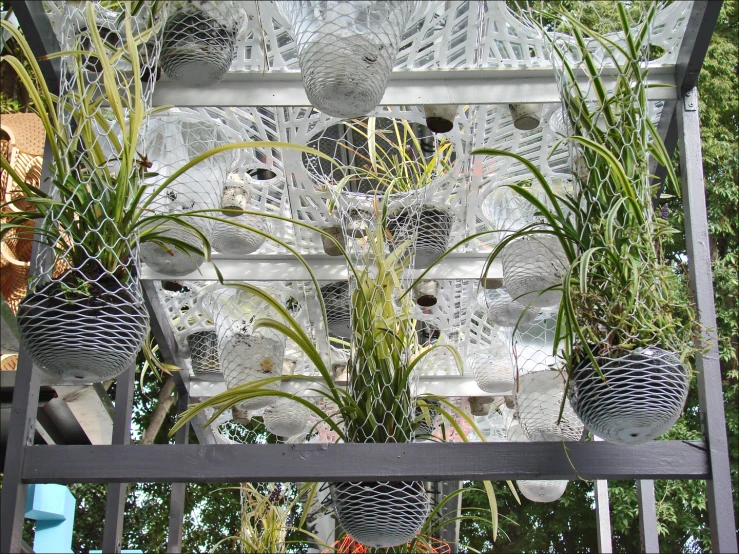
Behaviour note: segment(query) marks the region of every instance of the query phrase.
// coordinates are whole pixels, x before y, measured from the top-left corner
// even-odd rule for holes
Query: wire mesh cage
[[[269,406],[264,409],[263,417],[264,425],[268,431],[278,436],[285,438],[290,438],[305,432],[311,415],[310,410],[301,404],[293,400],[287,399],[279,399],[273,405]]]
[[[572,408],[568,400],[564,398],[565,380],[559,371],[539,371],[519,376],[518,387],[515,394],[515,403],[520,425],[528,439],[534,441],[578,441],[582,438],[583,425]]]
[[[478,300],[479,304],[486,307],[488,320],[493,324],[505,327],[527,326],[533,323],[537,316],[536,310],[522,303],[513,300],[506,290],[502,288],[496,289],[487,289],[481,292],[483,297]]]
[[[321,287],[321,293],[323,297],[325,307],[329,333],[337,338],[348,339],[351,337],[351,294],[349,284],[346,280],[325,285]]]
[[[374,109],[381,101],[400,46],[401,36],[416,6],[415,2],[384,1],[380,2],[328,2],[305,0],[297,2],[277,2],[277,6],[288,22],[297,44],[298,59],[305,90],[312,105],[322,112],[340,118],[360,117]]]
[[[254,324],[258,319],[279,317],[276,311],[266,302],[248,291],[227,287],[215,286],[209,290],[205,303],[213,317],[218,338],[218,353],[225,382],[228,389],[263,379],[280,376],[283,370],[286,342],[283,334],[267,328],[254,329]],[[238,404],[238,408],[245,410],[254,410],[267,407],[275,403],[277,398],[266,396],[246,400]],[[280,381],[261,385],[263,390],[279,390]]]
[[[168,14],[162,38],[161,66],[167,76],[171,79],[189,86],[207,85],[220,81],[230,68],[236,53],[236,41],[247,17],[242,2],[227,0],[175,0],[168,3]]]
[[[547,307],[557,305],[562,295],[561,289],[562,281],[569,267],[569,262],[559,240],[551,235],[529,235],[511,241],[501,251],[505,290],[516,301],[521,304],[539,307]]]
[[[158,235],[179,239],[202,252],[196,252],[157,243],[156,236],[142,245],[142,261],[164,275],[181,276],[194,272],[205,261],[202,253],[204,237],[210,244],[213,240],[213,221],[197,214],[183,216],[175,221],[167,216],[179,216],[193,212],[212,217],[220,207],[221,197],[234,157],[229,151],[210,157],[189,169],[152,198],[149,208],[153,213],[163,217],[150,225]],[[167,178],[171,176],[193,158],[227,142],[228,135],[225,126],[210,118],[191,113],[172,111],[154,117],[148,133],[150,170],[157,176],[149,178],[149,186],[153,195]]]
[[[224,215],[235,225],[217,221],[213,221],[213,249],[222,254],[233,255],[246,255],[257,251],[266,242],[266,237],[251,229],[270,235],[274,229],[269,218],[248,214],[236,214],[232,212],[224,211]],[[230,181],[224,188],[221,205],[224,210],[240,210],[259,211],[259,206],[251,202],[251,194],[247,187]]]
[[[152,87],[159,46],[146,5],[137,17],[122,18],[100,5],[67,3],[62,13],[61,50],[87,52],[63,57],[56,116],[61,140],[55,142],[51,198],[58,203],[48,208],[38,228],[43,229],[44,244],[38,258],[38,273],[29,284],[29,293],[18,307],[18,322],[22,341],[31,356],[42,370],[59,378],[81,381],[99,381],[115,377],[131,366],[144,341],[149,322],[138,277],[138,235],[120,224],[120,199],[137,194],[140,171],[131,154],[145,147],[143,136],[147,125],[146,110],[151,104]],[[129,95],[129,111],[116,111],[114,107],[122,89],[136,91]],[[136,58],[121,49],[130,42]],[[91,98],[107,98],[111,103],[92,102]],[[121,140],[121,126],[127,131],[126,141]]]
[[[688,370],[673,353],[653,347],[639,348],[619,356],[602,356],[598,358],[602,378],[589,362],[574,369],[570,380],[569,398],[574,410],[590,431],[606,441],[618,444],[640,444],[657,438],[669,430],[679,418],[687,398],[689,382]]]
[[[365,545],[376,548],[388,548],[408,543],[420,532],[429,514],[430,504],[426,490],[420,482],[359,482],[355,483],[336,483],[331,485],[331,494],[337,519],[343,530],[354,539]]]
[[[492,337],[490,345],[471,354],[467,361],[467,367],[473,372],[475,381],[480,389],[486,392],[504,395],[511,394],[514,384],[514,373],[508,344],[498,337]]]
[[[209,330],[198,331],[191,334],[186,338],[190,353],[190,364],[195,376],[203,380],[215,380],[219,381],[223,379],[218,356],[218,337],[214,329]]]

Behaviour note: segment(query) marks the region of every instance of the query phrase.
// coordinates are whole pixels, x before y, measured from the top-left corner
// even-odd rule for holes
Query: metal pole
[[[128,483],[113,483],[108,485],[106,496],[106,505],[102,546],[103,553],[119,553],[121,549],[121,542]],[[116,395],[112,442],[112,444],[129,445],[131,424],[133,398],[135,382],[135,363],[118,378],[116,384]]]
[[[169,513],[169,521],[167,545],[167,553],[180,554],[182,547],[182,532],[185,504],[187,482],[179,482],[171,484],[171,493]],[[178,387],[178,413],[181,413],[187,409],[188,401],[187,390],[183,387]],[[175,444],[188,444],[189,425],[185,424],[182,428],[178,430],[175,436]]]
[[[596,512],[596,526],[598,546],[598,552],[601,554],[610,554],[613,552],[612,541],[612,534],[610,518],[610,511],[608,487],[608,482],[603,480],[595,480],[594,483],[595,508]]]
[[[712,478],[707,481],[707,502],[713,552],[737,553],[737,544],[732,496],[732,483],[730,474],[722,382],[717,342],[716,321],[703,174],[697,87],[682,91],[682,97],[677,109],[681,175],[690,281],[706,346],[710,349],[704,353],[699,351],[696,355],[697,378],[702,426],[709,453]]]
[[[439,539],[444,542],[450,545],[453,552],[458,549],[460,525],[459,519],[449,522],[439,529]],[[442,521],[451,518],[455,518],[460,515],[462,495],[457,495],[439,509],[439,516]],[[460,481],[443,481],[438,483],[439,490],[438,501],[443,501],[448,495],[453,493],[461,488],[462,484]]]
[[[637,494],[639,513],[640,534],[641,540],[641,551],[645,553],[659,553],[659,541],[656,512],[656,506],[653,480],[637,480]]]

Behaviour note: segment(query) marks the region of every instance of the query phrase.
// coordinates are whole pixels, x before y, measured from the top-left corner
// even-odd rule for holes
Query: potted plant
[[[655,192],[648,166],[650,156],[667,168],[665,191],[679,196],[679,186],[664,145],[649,116],[647,98],[647,71],[648,31],[658,6],[648,4],[640,26],[631,27],[625,6],[617,4],[624,41],[618,43],[588,28],[558,8],[545,14],[572,30],[573,42],[563,46],[561,37],[541,28],[551,47],[564,107],[573,132],[566,140],[577,149],[589,171],[575,173],[576,185],[570,192],[556,192],[534,165],[517,155],[496,150],[478,150],[472,154],[509,155],[527,166],[546,192],[547,205],[524,187],[510,185],[512,190],[535,206],[546,224],[531,224],[504,239],[490,255],[495,259],[509,242],[535,236],[559,241],[569,263],[561,287],[562,294],[555,333],[555,352],[561,351],[566,360],[569,399],[577,415],[593,433],[612,443],[637,444],[659,437],[678,420],[688,392],[688,360],[695,351],[694,337],[695,317],[682,276],[664,259],[663,244],[675,230],[654,211]],[[619,74],[614,88],[608,89],[590,52],[595,45]],[[587,87],[577,83],[574,63],[581,63],[589,80]],[[598,100],[594,104],[588,94],[592,90]]]
[[[444,140],[429,152],[420,132],[409,121],[374,117],[343,124],[353,132],[354,144],[339,143],[338,147],[347,150],[353,164],[343,168],[344,178],[332,189],[345,232],[345,241],[351,236],[362,236],[371,230],[379,216],[377,208],[387,194],[386,229],[394,237],[389,246],[410,241],[414,267],[419,268],[428,267],[447,250],[455,215],[446,207],[432,201],[433,192],[451,178],[455,156],[451,142]],[[357,228],[365,232],[357,234]]]
[[[22,192],[22,201],[34,209],[11,211],[0,227],[2,241],[34,220],[43,246],[39,262],[39,273],[29,285],[29,293],[18,308],[18,322],[23,344],[42,370],[55,376],[86,381],[98,381],[115,377],[130,367],[141,348],[149,325],[139,280],[139,243],[151,242],[162,248],[163,256],[178,252],[210,258],[209,240],[188,218],[193,217],[214,219],[209,210],[190,210],[179,213],[152,213],[151,206],[172,183],[202,161],[230,150],[262,146],[294,148],[284,143],[240,142],[216,147],[194,157],[154,187],[149,183],[151,163],[146,156],[145,131],[151,108],[143,81],[138,46],[156,38],[158,28],[134,28],[130,2],[125,2],[122,17],[125,39],[121,48],[112,51],[110,40],[104,44],[96,26],[94,4],[86,4],[87,30],[74,38],[75,43],[53,57],[64,57],[64,79],[58,96],[49,91],[36,59],[22,33],[4,20],[0,24],[19,44],[30,69],[14,56],[2,56],[23,82],[42,121],[52,153],[51,177],[52,193],[27,184],[3,158],[0,165]],[[177,226],[198,239],[196,244],[164,231],[162,227]],[[99,73],[85,71],[85,62],[96,57],[102,67]],[[115,63],[124,55],[131,67],[124,72]],[[86,37],[95,48],[90,53],[79,48]],[[295,146],[299,150],[322,156],[318,151]],[[78,86],[85,86],[86,95],[78,95]]]
[[[338,118],[351,118],[364,116],[375,108],[381,101],[399,49],[403,32],[415,8],[415,2],[330,2],[312,1],[305,2],[280,1],[276,4],[288,23],[297,44],[298,60],[306,93],[311,104],[319,111]]]
[[[168,3],[168,14],[162,35],[161,65],[166,75],[171,79],[192,86],[208,85],[220,81],[230,68],[236,52],[236,39],[247,18],[240,2],[229,0],[176,0]]]

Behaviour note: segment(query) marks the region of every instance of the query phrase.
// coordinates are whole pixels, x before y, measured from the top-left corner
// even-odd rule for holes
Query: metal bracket
[[[683,96],[684,110],[688,112],[692,112],[697,110],[698,106],[697,96],[692,88],[684,91]]]

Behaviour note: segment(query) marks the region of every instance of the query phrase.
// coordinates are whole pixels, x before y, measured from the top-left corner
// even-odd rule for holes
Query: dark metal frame
[[[130,430],[129,373],[119,378],[116,417],[116,438],[122,443],[109,446],[55,446],[52,457],[47,447],[32,446],[39,392],[39,371],[34,369],[26,352],[21,347],[3,482],[0,552],[20,552],[23,516],[28,483],[49,482],[66,483],[97,482],[113,484],[142,481],[176,482],[401,480],[608,479],[705,479],[713,551],[737,552],[721,380],[716,341],[713,294],[695,84],[722,2],[699,0],[694,5],[675,69],[680,98],[669,106],[660,124],[666,143],[675,145],[675,126],[680,144],[687,242],[691,282],[701,322],[712,349],[696,358],[704,440],[698,441],[658,441],[636,447],[621,447],[602,442],[567,443],[567,452],[561,443],[428,444],[236,445],[186,444],[187,430],[179,434],[175,445],[140,446],[123,444]],[[14,9],[36,56],[59,50],[40,2],[14,2]],[[106,514],[116,519],[106,527],[104,550],[119,552],[122,485],[112,485]],[[179,551],[185,488],[175,485],[171,499],[169,552]],[[645,508],[646,503],[653,507],[649,481],[639,482],[645,549],[655,548],[656,520]],[[153,330],[167,361],[177,361],[176,346],[162,329],[166,321],[150,302]],[[58,82],[58,63],[43,66],[48,82]],[[177,381],[182,409],[186,400],[186,374]],[[45,173],[50,158],[45,156]]]

